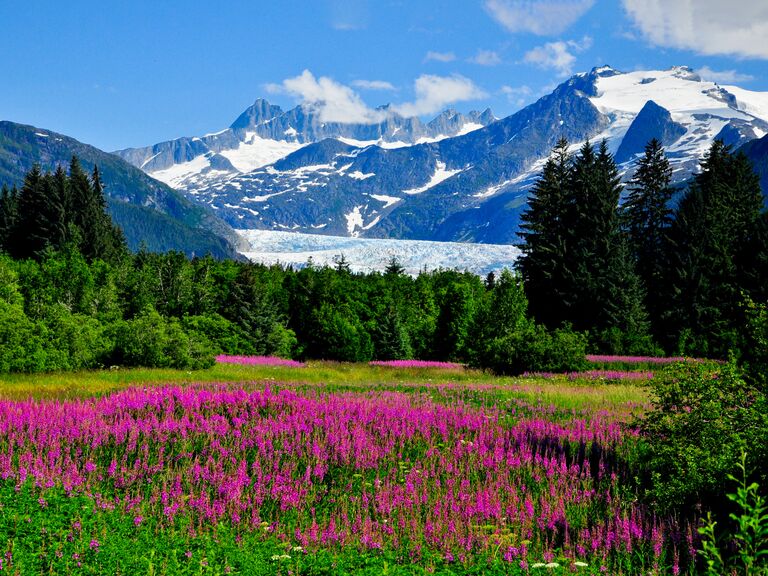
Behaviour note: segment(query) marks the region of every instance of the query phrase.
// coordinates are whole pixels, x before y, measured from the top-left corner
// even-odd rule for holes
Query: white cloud
[[[288,78],[278,85],[272,84],[267,86],[268,91],[290,94],[299,99],[304,106],[318,113],[321,122],[358,123],[370,124],[380,122],[385,117],[385,113],[369,108],[358,95],[350,88],[327,77],[316,78],[309,70],[304,70],[302,74],[293,78]]]
[[[723,2],[719,0],[677,0],[673,2],[666,0],[623,0],[625,10],[634,23],[648,41],[655,45],[689,50],[708,55],[724,54],[751,58],[768,59],[768,9],[768,3],[763,0],[745,0],[735,3]]]
[[[469,79],[459,75],[444,77],[432,75],[422,75],[415,80],[415,89],[416,99],[412,102],[400,104],[392,107],[396,112],[404,116],[417,116],[431,114],[441,111],[445,106],[458,102],[483,98],[487,95]]]
[[[518,87],[513,87],[505,85],[500,88],[501,93],[505,95],[510,103],[520,106],[524,105],[528,97],[532,95],[533,91],[529,86],[525,85]]]
[[[479,65],[486,66],[494,66],[498,65],[502,63],[501,59],[497,52],[488,50],[479,50],[477,54],[473,57],[468,60],[471,62]]]
[[[456,55],[452,52],[442,52],[428,51],[424,59],[425,62],[432,61],[447,63],[456,60]]]
[[[370,90],[396,90],[395,86],[389,82],[380,80],[362,80],[356,80],[352,82],[352,85],[361,89]]]
[[[572,52],[582,52],[590,48],[592,44],[592,40],[589,36],[585,36],[581,42],[573,41],[560,41],[547,43],[542,46],[536,47],[526,53],[524,57],[524,62],[531,64],[543,69],[552,69],[556,71],[560,77],[565,77],[571,74],[577,57]]]
[[[594,5],[594,0],[485,0],[485,7],[492,17],[496,20],[510,32],[529,32],[539,35],[557,35],[566,30]]]
[[[719,71],[713,70],[707,66],[705,66],[695,71],[702,79],[718,83],[724,84],[744,82],[754,80],[754,76],[747,74],[740,73],[735,70],[725,70]]]

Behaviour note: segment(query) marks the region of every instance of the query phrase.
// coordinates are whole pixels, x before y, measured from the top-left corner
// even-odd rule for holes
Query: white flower
[[[555,562],[552,562],[545,564],[545,568],[549,568],[547,569],[554,568],[558,568],[559,566],[559,564]]]
[[[576,561],[575,563],[574,561],[574,566],[581,567],[588,567],[588,564],[584,562],[580,561]]]

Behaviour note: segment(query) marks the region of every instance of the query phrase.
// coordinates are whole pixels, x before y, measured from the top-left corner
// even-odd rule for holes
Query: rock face
[[[203,255],[210,253],[217,257],[236,257],[241,240],[227,224],[211,214],[210,210],[197,205],[166,185],[153,179],[120,158],[66,136],[44,129],[3,121],[0,125],[0,185],[21,186],[26,173],[37,163],[45,170],[53,170],[59,165],[68,165],[73,155],[77,155],[86,170],[91,170],[94,164],[99,167],[110,212],[116,223],[123,229],[129,246],[134,250],[143,244],[147,249],[160,251],[179,250],[191,255]]]
[[[768,205],[768,134],[759,139],[752,140],[743,145],[739,150],[745,154],[752,162],[756,172],[760,178],[760,181],[764,197]]]
[[[181,139],[147,148],[118,152],[121,156],[181,190],[194,201],[216,209],[216,214],[238,229],[284,230],[346,236],[497,243],[518,243],[518,218],[526,206],[528,192],[556,140],[565,136],[576,150],[585,141],[606,139],[626,178],[631,177],[636,159],[650,138],[659,138],[666,147],[678,181],[687,180],[714,139],[718,136],[738,144],[768,132],[768,95],[704,82],[688,68],[623,73],[606,66],[573,77],[539,100],[509,117],[496,120],[489,110],[464,114],[448,109],[426,124],[416,118],[403,118],[382,107],[383,121],[373,124],[322,123],[312,111],[299,107],[286,111],[259,99],[225,131],[199,138]]]
[[[661,142],[663,146],[668,147],[673,144],[687,132],[686,128],[681,124],[674,122],[669,111],[649,99],[640,111],[628,129],[615,155],[616,163],[622,163],[628,161],[638,154],[642,154],[646,145],[651,139],[655,138]]]
[[[406,146],[421,142],[438,140],[480,128],[496,120],[490,109],[465,115],[452,110],[447,110],[425,125],[418,117],[407,118],[394,113],[386,106],[379,108],[383,118],[380,122],[369,124],[350,124],[322,121],[317,113],[300,105],[287,112],[263,99],[258,99],[248,108],[224,131],[199,137],[184,137],[147,147],[120,150],[115,153],[135,166],[169,184],[181,189],[201,186],[207,182],[213,182],[269,164],[306,145],[330,138],[344,139],[361,146],[375,144],[390,147]]]

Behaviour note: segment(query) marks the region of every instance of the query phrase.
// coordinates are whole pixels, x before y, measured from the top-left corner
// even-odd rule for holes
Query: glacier
[[[305,267],[310,260],[315,265],[321,266],[325,265],[334,266],[342,255],[353,272],[382,272],[394,256],[408,274],[415,275],[425,270],[448,269],[464,270],[480,275],[486,275],[491,272],[497,273],[505,268],[511,269],[520,253],[517,247],[510,245],[478,244],[473,243],[361,238],[264,230],[236,230],[248,245],[241,253],[252,262],[267,264],[278,264]]]

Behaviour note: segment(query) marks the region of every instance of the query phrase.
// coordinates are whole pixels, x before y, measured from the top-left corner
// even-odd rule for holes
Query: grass
[[[648,398],[646,387],[636,383],[598,383],[587,380],[570,381],[564,377],[499,377],[477,370],[465,369],[395,368],[348,363],[313,361],[305,368],[273,366],[247,366],[232,364],[217,364],[211,368],[192,372],[169,369],[125,369],[37,374],[0,374],[0,397],[13,400],[34,399],[69,399],[104,395],[129,387],[213,382],[228,383],[252,382],[257,383],[278,383],[302,387],[319,385],[329,392],[345,390],[358,391],[362,388],[407,390],[422,391],[426,388],[449,384],[456,385],[466,384],[476,391],[482,389],[489,400],[521,399],[533,404],[552,404],[562,409],[583,409],[588,408],[612,410],[630,405],[644,405]]]
[[[512,548],[500,545],[449,560],[435,547],[414,548],[406,544],[374,551],[361,546],[311,546],[307,552],[295,552],[294,530],[272,533],[242,529],[230,521],[200,525],[185,517],[169,524],[150,495],[154,484],[171,485],[174,472],[186,478],[185,460],[174,458],[154,481],[134,489],[133,497],[144,496],[143,511],[129,514],[110,508],[113,496],[125,497],[106,476],[84,492],[64,493],[57,484],[48,489],[12,478],[0,482],[0,552],[13,549],[13,565],[6,565],[10,573],[135,574],[383,574],[471,574],[598,573],[598,558],[588,568],[575,570],[568,558],[556,556],[560,569],[524,568],[503,558]],[[648,403],[648,392],[643,384],[548,377],[499,377],[472,369],[400,368],[316,361],[303,368],[255,365],[218,364],[209,369],[192,372],[164,369],[126,369],[28,375],[0,375],[0,399],[52,401],[108,395],[125,388],[216,383],[246,390],[263,389],[294,391],[311,403],[323,403],[326,396],[366,401],[386,412],[393,398],[407,394],[403,408],[409,410],[433,402],[459,411],[462,404],[481,414],[495,414],[487,428],[501,435],[527,418],[551,422],[570,430],[575,421],[583,421],[588,432],[599,421],[624,421]],[[376,473],[333,464],[323,484],[340,503],[352,507],[364,480],[374,482],[374,476],[392,484],[392,490],[402,490],[393,474],[413,476],[406,463],[382,461]],[[426,440],[406,441],[403,460],[424,460],[418,469],[431,470],[425,463],[447,449],[465,451],[463,438],[459,447],[451,448],[432,443],[430,455],[425,452]],[[506,465],[485,476],[477,471],[491,465],[466,455],[447,457],[446,463],[468,460],[465,477],[470,483],[490,482],[508,472]],[[100,457],[87,441],[82,447],[100,468],[93,474],[102,474],[121,453],[108,447]],[[520,477],[529,490],[551,482],[538,461]],[[567,512],[576,526],[590,514],[602,522],[599,510],[588,507],[581,511],[571,503]],[[276,519],[290,527],[301,518],[298,511]],[[175,440],[166,447],[169,458],[182,449]],[[534,450],[546,450],[550,437],[532,443]],[[503,526],[496,526],[500,543],[511,537]],[[346,410],[331,410],[316,422],[343,414]],[[457,432],[479,442],[470,428]],[[290,467],[291,458],[279,457],[274,462]],[[323,504],[331,507],[318,515],[335,513],[335,505]],[[614,573],[635,574],[629,566]],[[212,437],[202,436],[194,440],[207,444]],[[486,519],[471,530],[484,531]],[[512,487],[491,493],[513,494]],[[226,460],[214,459],[205,466],[213,466]],[[208,450],[197,454],[203,464]],[[606,489],[604,483],[595,482],[595,489]],[[229,450],[235,439],[226,435]],[[165,419],[174,413],[157,412]],[[145,443],[151,453],[156,443]],[[34,444],[31,454],[43,449]],[[578,482],[590,482],[588,475]],[[136,513],[144,519],[137,524]],[[612,490],[612,498],[622,496]]]

